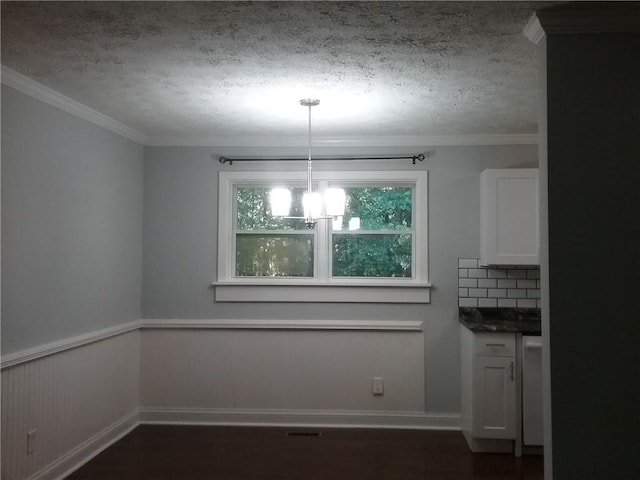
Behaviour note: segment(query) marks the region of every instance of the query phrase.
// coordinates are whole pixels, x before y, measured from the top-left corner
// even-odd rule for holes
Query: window
[[[336,172],[314,171],[314,189],[321,192],[331,187],[344,188],[346,195],[346,207],[343,217],[319,219],[314,229],[306,229],[303,217],[302,197],[306,189],[305,172],[221,172],[219,179],[219,212],[218,279],[216,283],[216,301],[332,301],[355,302],[428,303],[429,287],[427,272],[427,171],[340,171]],[[269,193],[273,187],[286,187],[292,192],[292,205],[290,217],[277,217],[270,214]]]

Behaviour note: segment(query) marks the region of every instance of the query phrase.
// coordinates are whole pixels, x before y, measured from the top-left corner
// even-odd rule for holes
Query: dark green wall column
[[[546,469],[548,479],[552,471],[553,479],[615,479],[638,478],[640,470],[640,277],[640,4],[579,4],[537,11],[537,17],[545,35],[540,45],[546,79],[541,82],[546,104],[541,107],[541,169],[547,202],[547,230],[543,236],[543,323],[550,353],[546,367],[550,390],[550,427],[551,453]]]

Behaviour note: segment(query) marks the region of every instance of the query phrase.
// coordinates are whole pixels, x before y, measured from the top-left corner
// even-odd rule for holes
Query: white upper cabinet
[[[539,230],[538,169],[491,169],[482,172],[480,188],[481,210],[480,220],[481,226],[481,265],[539,265]]]

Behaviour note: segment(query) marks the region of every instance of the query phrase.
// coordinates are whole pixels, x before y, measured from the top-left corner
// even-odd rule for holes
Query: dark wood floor
[[[505,454],[471,454],[460,432],[393,430],[342,429],[296,429],[274,428],[141,425],[70,476],[66,480],[198,480],[202,479],[243,480],[370,480],[411,480],[415,479],[444,480],[490,479],[495,480],[543,480],[543,462],[541,456],[526,456],[519,458]]]

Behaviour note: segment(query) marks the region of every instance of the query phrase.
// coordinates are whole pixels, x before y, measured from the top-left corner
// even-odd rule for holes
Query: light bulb
[[[346,197],[344,189],[338,188],[327,188],[325,192],[325,202],[326,214],[327,216],[336,217],[344,215]]]
[[[270,196],[271,212],[273,216],[281,217],[288,216],[290,211],[291,201],[291,190],[284,188],[273,188],[270,192]]]
[[[303,202],[304,214],[305,218],[318,218],[321,216],[322,206],[322,198],[319,192],[306,192],[303,197]]]

